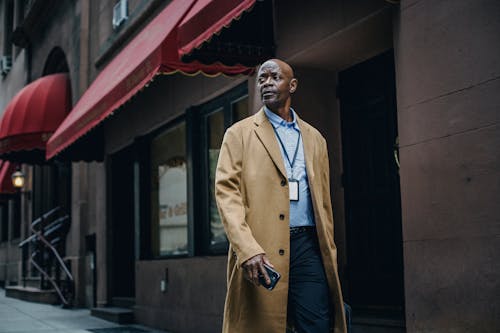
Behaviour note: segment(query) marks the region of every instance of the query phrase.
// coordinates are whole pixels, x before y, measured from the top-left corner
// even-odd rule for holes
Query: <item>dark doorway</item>
[[[45,214],[52,212],[45,220],[48,224],[52,222],[57,218],[68,217],[51,234],[54,238],[50,239],[58,253],[63,259],[66,255],[66,236],[70,227],[71,219],[71,189],[72,171],[70,162],[55,161],[50,163],[39,165],[33,165],[32,182],[32,201],[31,206],[33,221],[41,217]],[[24,271],[24,275],[35,278],[40,277],[40,273],[33,265],[29,264],[29,254],[36,250],[36,245],[33,243],[29,243],[29,250],[23,252],[23,263],[24,267],[29,267],[29,271]],[[20,203],[16,203],[14,207],[14,220],[21,226],[20,214],[21,210]],[[57,265],[53,266],[51,262],[40,261],[48,266],[43,269],[56,269],[55,275],[57,279],[60,275],[60,267]],[[41,287],[48,288],[49,284],[41,275]],[[31,227],[31,223],[26,226],[28,235]]]
[[[397,137],[397,126],[394,63],[392,50],[339,73],[339,92],[342,126],[343,165],[344,171],[343,179],[345,192],[347,243],[348,300],[356,313],[369,314],[376,316],[392,316],[403,317],[404,298],[400,190],[396,145]]]
[[[90,272],[87,272],[87,281],[91,282],[86,284],[91,286],[91,295],[87,294],[87,304],[93,307],[97,307],[97,280],[96,257],[96,235],[97,234],[93,233],[85,236],[86,252],[88,257],[87,262],[91,268]]]
[[[110,203],[111,227],[110,239],[111,249],[109,259],[111,263],[111,268],[109,284],[113,303],[117,305],[126,299],[130,300],[135,297],[135,253],[134,220],[134,191],[133,152],[131,148],[126,148],[111,156],[108,170],[109,180],[108,202]]]

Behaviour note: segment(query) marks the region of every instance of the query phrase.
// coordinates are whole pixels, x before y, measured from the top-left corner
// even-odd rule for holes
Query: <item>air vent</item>
[[[113,29],[118,29],[128,18],[128,0],[121,0],[116,3],[116,4],[113,9],[113,18],[112,22],[113,26]]]

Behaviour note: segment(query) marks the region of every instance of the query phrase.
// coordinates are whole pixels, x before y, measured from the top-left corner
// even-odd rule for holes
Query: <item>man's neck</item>
[[[275,110],[269,108],[270,111],[276,114],[286,121],[287,122],[291,122],[293,119],[291,112],[290,107],[282,107],[284,108],[279,108]]]

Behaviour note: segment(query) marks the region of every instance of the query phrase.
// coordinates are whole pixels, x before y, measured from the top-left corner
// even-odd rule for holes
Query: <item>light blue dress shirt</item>
[[[290,164],[292,160],[295,152],[300,129],[297,123],[296,118],[295,111],[291,108],[292,122],[288,122],[276,114],[271,111],[265,106],[264,111],[275,130],[275,134],[279,135],[282,142],[286,149],[290,161],[286,158],[282,145],[276,137],[276,139],[279,146],[286,170],[288,179],[294,179],[299,181],[299,201],[290,201],[290,227],[307,226],[314,226],[315,224],[312,204],[307,175],[303,145],[302,139],[302,135],[300,135],[299,147],[293,169],[293,171]]]

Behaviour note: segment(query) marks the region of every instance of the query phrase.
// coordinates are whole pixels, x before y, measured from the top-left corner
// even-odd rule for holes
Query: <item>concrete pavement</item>
[[[59,306],[27,302],[12,298],[5,297],[5,290],[0,287],[0,333],[116,333],[169,333],[169,332],[151,329],[140,325],[120,325],[91,316],[89,309],[63,309]],[[372,317],[365,325],[359,317],[353,325],[352,333],[400,333],[405,332],[404,325],[382,320],[377,324],[374,325]]]
[[[91,316],[89,309],[63,309],[59,306],[27,302],[11,298],[5,297],[5,290],[0,287],[0,333],[88,333],[90,332],[99,333],[167,333],[168,332],[150,329],[139,325],[120,325]]]

